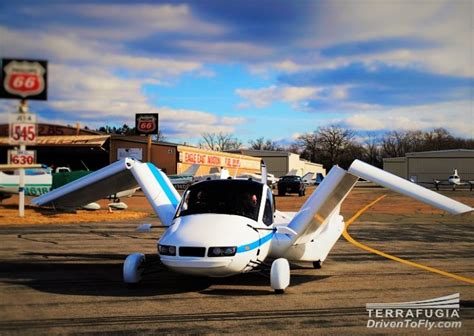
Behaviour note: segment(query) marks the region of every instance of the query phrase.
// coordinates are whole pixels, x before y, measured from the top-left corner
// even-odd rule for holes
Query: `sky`
[[[79,124],[90,127],[133,125],[135,113],[159,113],[161,130],[168,141],[197,144],[203,132],[232,133],[246,145],[249,140],[264,137],[284,144],[319,127],[335,124],[355,130],[361,136],[395,130],[428,130],[442,126],[457,136],[474,138],[473,87],[474,66],[473,53],[473,21],[474,1],[403,0],[291,1],[276,0],[122,1],[16,1],[1,0],[0,5],[0,58],[48,59],[48,101],[31,101],[30,110],[37,113],[40,123]],[[18,103],[13,100],[0,100],[0,124]]]

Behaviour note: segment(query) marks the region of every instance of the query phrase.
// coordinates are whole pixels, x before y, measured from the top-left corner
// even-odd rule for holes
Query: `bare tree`
[[[203,133],[199,142],[199,147],[217,151],[222,151],[238,149],[242,147],[242,142],[231,134],[229,133],[224,133],[221,132],[217,133]]]
[[[320,149],[318,140],[318,134],[316,130],[316,132],[303,134],[299,136],[296,142],[294,147],[299,148],[298,152],[302,158],[312,162],[318,162],[321,150]]]
[[[382,149],[380,143],[380,139],[374,136],[370,135],[368,135],[366,140],[365,140],[363,145],[364,151],[363,157],[364,161],[371,164],[375,166],[382,167],[383,165],[382,153]]]
[[[301,135],[296,142],[300,148],[300,153],[303,158],[313,162],[320,162],[329,170],[333,165],[338,164],[342,166],[346,166],[348,162],[354,158],[350,156],[361,156],[363,152],[360,145],[356,144],[354,140],[354,132],[349,129],[345,129],[337,125],[330,125],[330,126],[318,128],[315,132]]]
[[[109,134],[131,135],[136,135],[136,129],[135,127],[131,127],[126,124],[122,125],[124,126],[118,127],[105,125],[107,126],[102,126],[96,129],[96,131],[97,131]],[[152,135],[153,141],[164,141],[166,138],[161,130],[158,130],[158,134],[156,134]]]
[[[265,138],[264,137],[260,137],[255,140],[251,140],[249,141],[250,147],[251,149],[260,150],[264,150],[275,151],[282,150],[282,148],[275,142],[270,139],[265,140]]]
[[[330,166],[332,166],[339,163],[339,159],[340,159],[343,153],[349,146],[354,144],[353,137],[354,139],[354,131],[349,129],[345,129],[336,125],[331,125],[327,127],[321,127],[318,132],[318,139],[322,148],[327,156],[329,157],[329,162]]]

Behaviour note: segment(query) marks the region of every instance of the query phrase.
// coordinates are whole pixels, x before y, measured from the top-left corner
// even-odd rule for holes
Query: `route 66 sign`
[[[47,61],[31,60],[2,59],[2,83],[0,93],[0,97],[3,98],[22,99],[23,98],[39,100],[47,100]]]
[[[142,114],[136,114],[136,120],[135,124],[136,128],[136,133],[139,134],[146,134],[144,135],[153,134],[158,134],[158,113],[146,113]]]

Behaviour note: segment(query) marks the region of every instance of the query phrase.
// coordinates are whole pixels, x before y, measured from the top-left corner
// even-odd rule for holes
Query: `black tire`
[[[280,196],[284,196],[285,194],[285,192],[284,191],[280,191],[279,189],[278,194]]]
[[[298,194],[300,197],[304,195],[304,193],[301,189],[298,193]]]
[[[314,261],[313,264],[313,268],[316,269],[320,269],[322,268],[322,264],[320,260],[316,260],[318,261]]]
[[[276,289],[274,290],[275,294],[284,294],[284,289]]]

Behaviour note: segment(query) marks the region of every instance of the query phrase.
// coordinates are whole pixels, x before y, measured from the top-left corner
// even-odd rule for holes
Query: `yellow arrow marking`
[[[379,255],[388,259],[392,260],[411,266],[415,267],[438,274],[471,284],[474,284],[474,279],[469,278],[461,276],[431,267],[420,264],[407,260],[394,256],[370,247],[361,243],[357,241],[351,237],[347,230],[350,225],[363,214],[367,210],[388,195],[382,195],[375,200],[365,206],[358,211],[348,220],[346,222],[345,228],[343,232],[343,235],[346,240],[355,246],[372,253]]]

